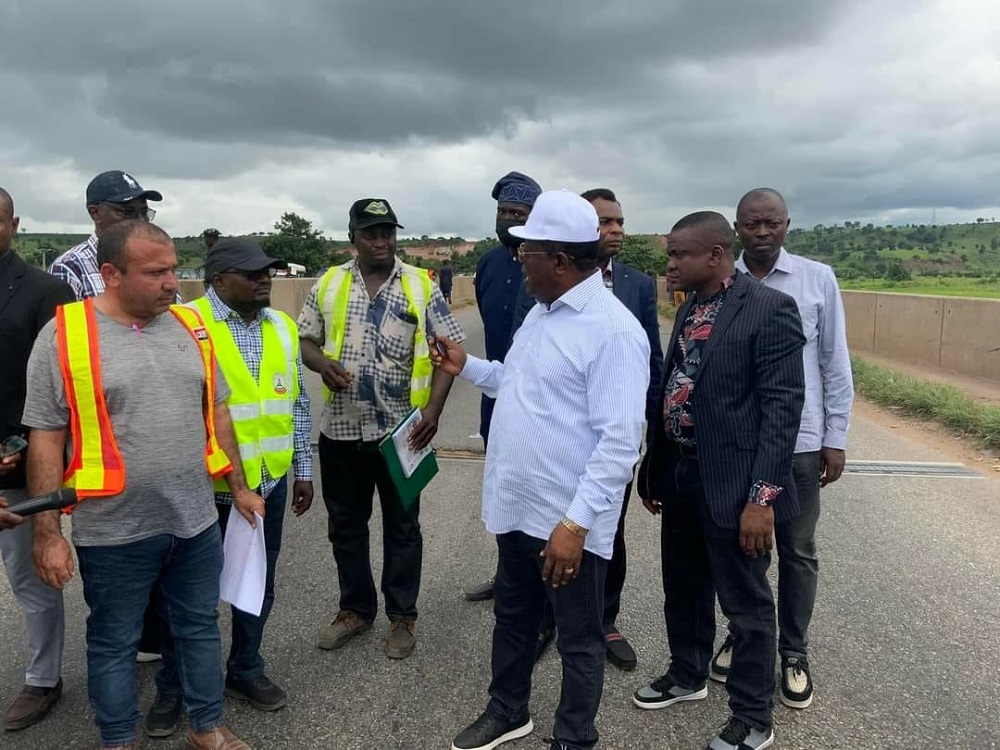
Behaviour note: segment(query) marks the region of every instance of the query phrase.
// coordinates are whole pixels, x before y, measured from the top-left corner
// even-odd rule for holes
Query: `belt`
[[[698,458],[697,450],[696,446],[690,446],[671,440],[670,445],[675,452],[683,458],[691,460],[697,460]]]

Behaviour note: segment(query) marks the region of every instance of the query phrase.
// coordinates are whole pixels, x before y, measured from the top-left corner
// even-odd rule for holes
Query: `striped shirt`
[[[846,449],[854,391],[843,304],[835,274],[829,266],[788,252],[782,248],[773,268],[761,281],[766,285],[790,295],[797,303],[806,340],[803,355],[805,379],[805,401],[795,451],[799,453],[817,451],[823,448]],[[750,273],[742,256],[736,263],[737,270]]]
[[[601,273],[595,272],[549,305],[536,304],[516,334],[504,363],[469,357],[461,376],[478,386],[489,397],[497,398],[484,470],[482,518],[489,533],[500,534],[517,530],[544,541],[564,516],[589,530],[584,549],[609,560],[626,485],[631,480],[643,435],[650,352],[648,338],[633,314],[604,287]]]
[[[263,357],[263,337],[261,327],[263,321],[274,319],[275,313],[270,307],[261,310],[253,322],[247,324],[240,315],[227,306],[219,297],[213,288],[209,288],[206,294],[215,321],[225,321],[252,377],[257,381],[260,371],[260,364]],[[293,468],[295,481],[312,481],[311,425],[310,402],[304,384],[301,357],[301,352],[296,360],[299,394],[293,405]],[[280,481],[281,477],[272,477],[262,461],[260,487],[256,491],[263,497],[267,497]],[[232,495],[227,492],[215,492],[216,503],[232,503]]]
[[[364,279],[354,259],[346,264],[351,276],[343,345],[339,361],[344,368],[354,376],[350,388],[334,394],[324,408],[320,430],[330,440],[377,442],[410,412],[410,391],[416,322],[410,322],[409,304],[401,284],[403,268],[397,258],[395,268],[373,298],[369,298]],[[432,285],[432,293],[425,312],[425,329],[428,334],[439,333],[459,343],[466,338],[438,287]],[[326,343],[326,322],[319,307],[318,294],[320,279],[310,291],[298,319],[299,335],[323,348]]]

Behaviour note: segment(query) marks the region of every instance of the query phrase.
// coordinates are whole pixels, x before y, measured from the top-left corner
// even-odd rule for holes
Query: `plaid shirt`
[[[354,259],[342,266],[352,273],[343,346],[338,362],[354,376],[351,388],[335,393],[324,408],[321,432],[332,440],[377,442],[410,411],[410,382],[413,364],[414,324],[406,322],[409,306],[400,281],[404,269],[397,258],[395,268],[373,298],[369,298],[364,279]],[[428,334],[439,333],[457,342],[465,341],[465,335],[438,288],[432,285],[432,294],[425,311],[425,326]],[[326,342],[326,324],[317,299],[319,280],[310,291],[298,320],[299,335],[323,348]]]
[[[273,320],[276,313],[268,307],[261,310],[253,322],[248,325],[243,318],[224,303],[210,287],[206,295],[216,321],[225,321],[244,360],[253,378],[258,380],[263,351],[263,343],[261,325],[264,319]],[[294,477],[298,481],[312,481],[311,423],[310,404],[303,380],[301,353],[296,362],[299,394],[293,406],[294,447],[293,460]],[[265,498],[277,485],[281,478],[272,477],[262,463],[260,488],[256,491]],[[215,492],[216,503],[232,503],[232,495],[227,492]]]
[[[55,259],[49,269],[49,273],[67,283],[73,290],[78,300],[94,297],[104,292],[104,282],[97,263],[97,255],[98,239],[96,234],[91,234],[86,241],[71,248]],[[178,290],[176,303],[181,303],[182,299]]]
[[[104,283],[97,262],[97,234],[91,234],[86,241],[73,247],[55,259],[48,272],[70,285],[79,300],[100,295],[104,290]]]

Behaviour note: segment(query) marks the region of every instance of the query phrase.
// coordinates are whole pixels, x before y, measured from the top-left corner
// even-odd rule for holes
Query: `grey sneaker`
[[[734,717],[730,720],[720,733],[706,746],[706,750],[761,750],[771,745],[774,740],[773,729],[769,727],[765,732],[751,727],[741,720]]]
[[[367,631],[371,626],[371,620],[366,620],[356,613],[344,610],[338,613],[333,621],[321,629],[317,644],[320,649],[331,650],[340,648],[353,638]]]
[[[403,618],[390,623],[389,633],[385,646],[385,652],[388,657],[394,659],[405,659],[413,653],[416,643],[415,622],[414,618]]]
[[[638,707],[644,709],[661,709],[679,702],[698,700],[706,698],[708,694],[707,686],[703,685],[697,689],[684,688],[676,684],[669,675],[664,675],[650,684],[639,689],[633,695],[633,703]]]
[[[731,664],[734,641],[734,637],[732,633],[727,633],[727,636],[711,661],[710,666],[710,677],[714,680],[722,683],[726,682]]]

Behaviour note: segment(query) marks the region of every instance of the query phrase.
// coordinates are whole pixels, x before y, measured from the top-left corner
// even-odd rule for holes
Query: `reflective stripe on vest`
[[[114,496],[125,490],[125,465],[116,441],[103,390],[100,362],[99,331],[92,297],[83,301],[60,306],[56,312],[56,338],[58,355],[70,414],[70,427],[73,453],[64,476],[64,485],[74,487],[79,498]],[[214,479],[231,471],[231,464],[217,443],[214,428],[214,388],[215,366],[211,341],[196,312],[192,317],[178,315],[175,306],[170,308],[196,341],[204,368],[208,406],[205,411],[207,440],[206,449],[206,466]]]
[[[413,363],[410,384],[410,405],[423,408],[430,400],[433,371],[426,334],[426,312],[432,297],[433,287],[427,272],[414,266],[402,263],[401,285],[408,304],[408,311],[417,321],[414,337]],[[317,291],[317,304],[323,317],[326,330],[326,342],[323,354],[332,360],[339,360],[343,348],[351,283],[351,272],[346,264],[329,269],[319,281]],[[324,385],[323,392],[326,401],[330,401],[334,395]]]
[[[293,404],[299,395],[297,362],[298,354],[298,336],[296,324],[282,312],[271,309],[261,322],[262,352],[258,377],[254,379],[226,321],[216,320],[209,300],[203,296],[188,305],[201,312],[214,342],[219,363],[231,390],[227,403],[230,412],[248,487],[255,488],[261,484],[264,466],[273,478],[283,477],[291,467],[294,450]],[[229,491],[225,482],[216,482],[216,491]]]

